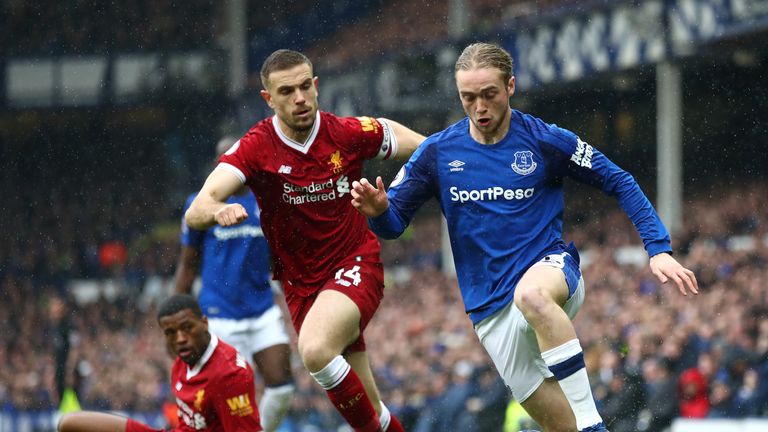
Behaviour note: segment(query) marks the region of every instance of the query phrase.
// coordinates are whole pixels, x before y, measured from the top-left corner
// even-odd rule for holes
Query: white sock
[[[391,419],[391,415],[388,409],[382,401],[380,401],[381,410],[381,414],[379,415],[379,419],[381,430],[386,431],[389,427]]]
[[[266,387],[259,403],[259,409],[261,424],[265,432],[271,432],[277,429],[290,408],[295,388],[293,383],[275,387]]]
[[[578,339],[573,339],[559,346],[542,353],[542,358],[559,383],[575,415],[578,430],[600,423],[602,419],[596,409],[583,359],[583,352]]]
[[[324,390],[329,390],[337,386],[348,374],[351,368],[347,361],[340,355],[331,360],[322,370],[309,374],[323,387]]]

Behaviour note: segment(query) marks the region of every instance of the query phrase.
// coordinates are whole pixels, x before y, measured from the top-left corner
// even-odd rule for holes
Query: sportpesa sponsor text
[[[498,186],[490,187],[485,189],[473,190],[460,190],[454,186],[449,189],[451,196],[451,201],[463,203],[470,201],[480,201],[505,199],[506,200],[520,200],[530,198],[533,196],[535,188],[519,189],[508,189]]]

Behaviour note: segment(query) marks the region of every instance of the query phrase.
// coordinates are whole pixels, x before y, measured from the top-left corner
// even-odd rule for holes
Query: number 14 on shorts
[[[349,287],[351,285],[358,286],[361,281],[360,271],[360,266],[355,265],[351,269],[347,270],[344,267],[338,270],[335,275],[336,283],[345,287]]]

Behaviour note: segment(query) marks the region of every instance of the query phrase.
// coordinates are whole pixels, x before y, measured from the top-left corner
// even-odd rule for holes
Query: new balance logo
[[[278,173],[281,174],[291,174],[292,168],[291,166],[283,165],[281,165],[278,170]]]
[[[463,171],[463,165],[465,165],[465,162],[459,160],[455,160],[447,164],[451,167],[450,171],[453,172]]]

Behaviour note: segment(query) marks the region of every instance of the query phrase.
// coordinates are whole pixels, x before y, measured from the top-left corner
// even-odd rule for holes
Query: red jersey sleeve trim
[[[246,177],[242,171],[238,168],[233,165],[224,162],[220,162],[216,168],[225,170],[230,172],[237,176],[241,183],[246,184]]]

